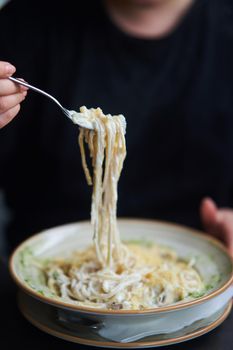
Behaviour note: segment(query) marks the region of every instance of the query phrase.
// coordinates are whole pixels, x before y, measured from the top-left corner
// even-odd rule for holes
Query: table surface
[[[88,350],[92,348],[90,347],[65,341],[44,333],[29,323],[21,314],[18,309],[16,301],[16,295],[17,289],[9,275],[7,264],[0,263],[0,309],[1,311],[3,328],[1,332],[0,345],[1,343],[1,349],[9,349],[14,348],[17,342],[22,350],[31,349],[35,350],[40,349],[58,350],[60,349],[64,350],[83,349]],[[174,345],[161,347],[164,350],[210,350],[233,350],[233,312],[231,312],[227,319],[216,329],[198,338],[182,343]]]

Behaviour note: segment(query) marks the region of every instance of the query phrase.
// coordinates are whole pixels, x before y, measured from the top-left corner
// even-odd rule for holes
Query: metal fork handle
[[[10,80],[16,83],[27,87],[34,91],[43,95],[53,100],[62,110],[66,115],[67,116],[70,118],[69,112],[62,106],[58,100],[51,95],[44,91],[38,88],[23,81],[17,78],[11,77],[9,77]]]
[[[77,118],[79,119],[73,117],[76,113],[76,115],[80,115],[82,113],[73,112],[75,111],[70,111],[61,105],[61,103],[55,98],[53,96],[42,90],[19,79],[17,78],[12,77],[8,77],[8,79],[15,83],[25,86],[32,90],[45,96],[50,99],[57,104],[62,111],[73,123],[78,125],[81,127],[88,129],[93,130],[94,128],[91,122],[82,117]]]

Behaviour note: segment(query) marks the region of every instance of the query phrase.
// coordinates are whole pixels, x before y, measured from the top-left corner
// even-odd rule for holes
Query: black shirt
[[[108,17],[100,1],[63,2],[34,2],[24,0],[11,2],[0,11],[0,58],[15,64],[18,76],[51,93],[67,108],[78,110],[79,106],[101,107],[105,113],[124,114],[127,121],[127,156],[119,185],[118,216],[155,218],[177,222],[200,228],[199,209],[200,201],[205,196],[210,196],[221,206],[232,206],[233,195],[233,18],[231,1],[209,0],[196,0],[172,33],[158,40],[149,40],[134,38],[122,32]],[[12,214],[8,232],[9,241],[14,245],[29,235],[47,227],[90,218],[91,189],[87,186],[82,168],[77,140],[78,128],[65,118],[54,104],[45,98],[30,91],[18,117],[0,132],[0,185],[4,190]]]

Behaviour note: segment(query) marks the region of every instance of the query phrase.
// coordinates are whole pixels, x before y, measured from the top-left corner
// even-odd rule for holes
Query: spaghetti
[[[203,291],[203,283],[198,273],[193,266],[193,262],[185,262],[180,260],[172,250],[152,244],[148,245],[143,242],[139,244],[131,243],[126,244],[121,242],[118,229],[116,216],[117,208],[117,186],[126,154],[125,137],[126,124],[125,119],[122,115],[104,115],[101,109],[88,109],[82,106],[79,113],[73,112],[73,122],[79,124],[81,119],[83,127],[80,128],[79,141],[83,168],[88,184],[93,186],[91,213],[91,219],[94,231],[92,245],[83,251],[78,252],[66,260],[55,259],[44,267],[48,286],[51,291],[67,301],[81,305],[107,309],[142,309],[161,306],[181,301]],[[88,168],[85,153],[85,144],[87,144],[92,161],[93,173]],[[87,129],[85,125],[92,128]]]

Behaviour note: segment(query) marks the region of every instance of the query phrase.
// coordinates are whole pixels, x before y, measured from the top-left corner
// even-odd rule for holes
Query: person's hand
[[[27,92],[28,88],[15,84],[7,78],[16,72],[16,68],[7,62],[0,61],[0,128],[2,128],[10,122],[18,113],[20,109],[20,103],[25,99]]]
[[[210,234],[221,240],[226,244],[231,255],[233,256],[233,209],[227,208],[218,208],[216,204],[212,199],[208,198],[204,198],[201,203],[200,210],[201,217],[205,230]]]

